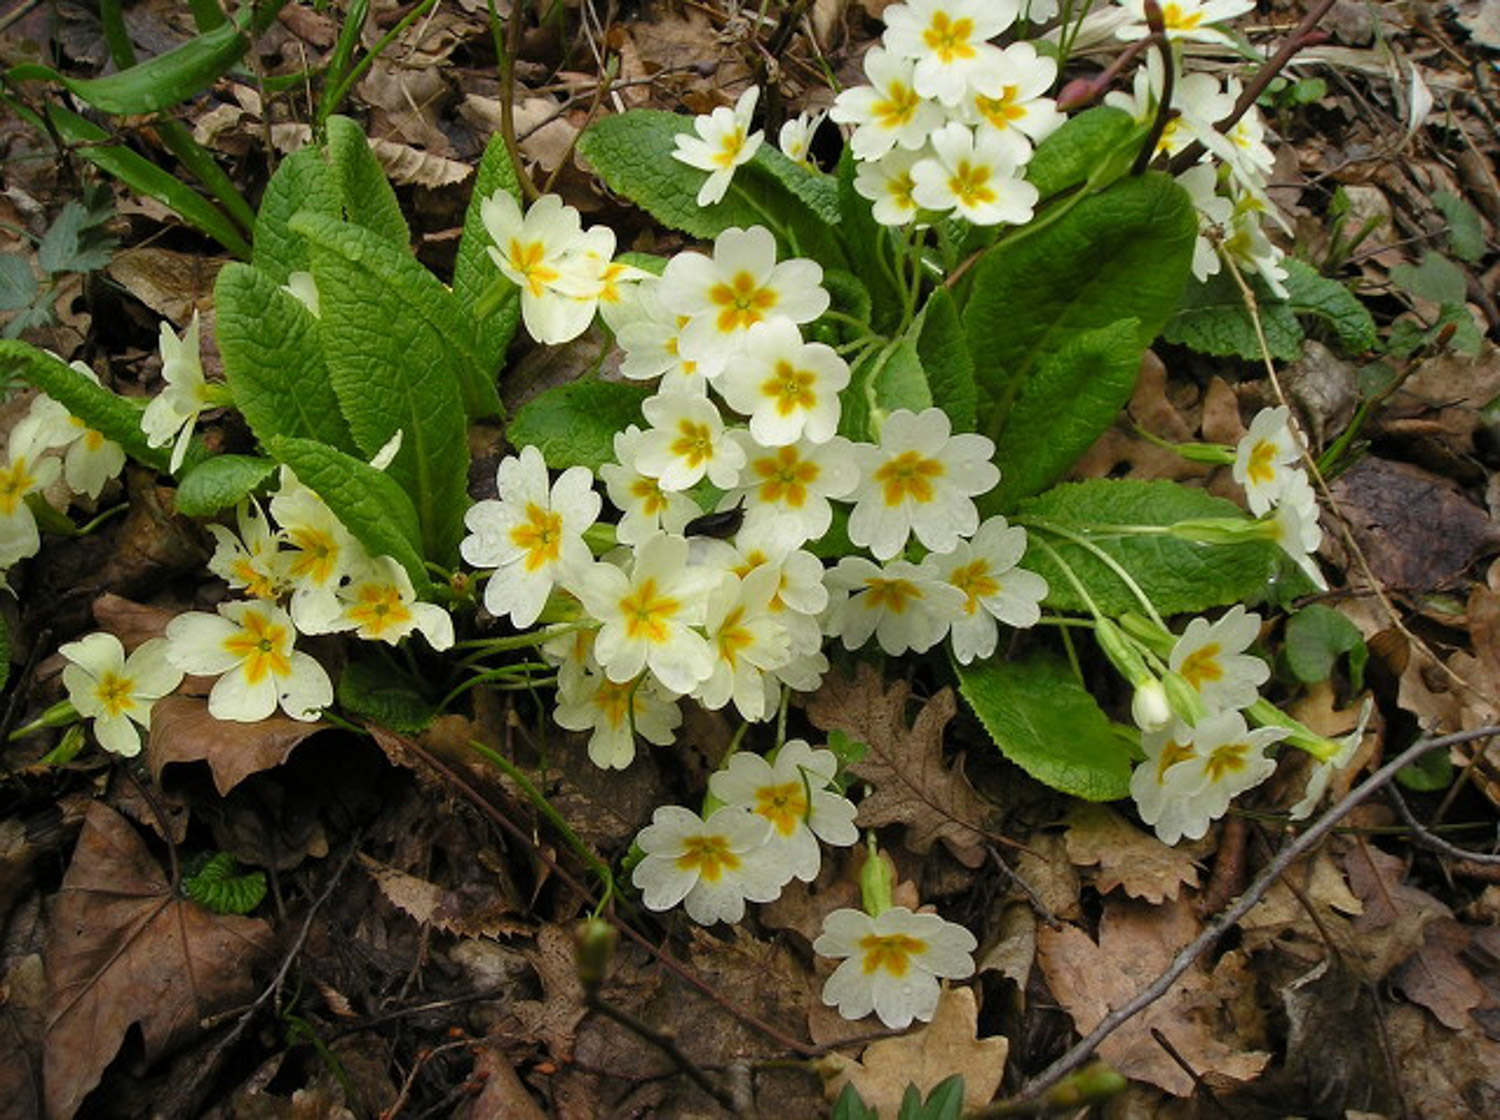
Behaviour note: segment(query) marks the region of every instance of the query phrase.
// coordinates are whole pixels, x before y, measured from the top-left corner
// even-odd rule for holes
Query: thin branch
[[[1392,785],[1386,793],[1416,841],[1425,847],[1444,855],[1470,863],[1481,865],[1500,866],[1500,854],[1482,853],[1456,846],[1436,835],[1418,821],[1407,803],[1396,788]]]
[[[672,1035],[655,1029],[628,1012],[611,1004],[594,992],[585,1000],[589,1009],[605,1016],[665,1053],[678,1069],[731,1114],[740,1114],[732,1094],[709,1078],[705,1071],[683,1052]]]

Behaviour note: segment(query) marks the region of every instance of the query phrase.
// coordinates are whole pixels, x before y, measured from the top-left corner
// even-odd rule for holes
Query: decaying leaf
[[[1065,837],[1069,859],[1078,866],[1099,865],[1094,884],[1101,893],[1107,893],[1119,885],[1127,895],[1155,903],[1177,898],[1181,886],[1197,887],[1198,873],[1191,856],[1138,829],[1105,805],[1079,802],[1069,814],[1069,827]]]
[[[132,1025],[140,1025],[147,1060],[154,1060],[194,1035],[204,1017],[244,999],[253,989],[249,966],[271,946],[270,929],[263,920],[214,914],[195,903],[178,898],[144,844],[125,819],[99,802],[90,806],[71,863],[58,894],[45,959],[51,987],[51,1014],[44,1043],[43,1074],[48,1116],[62,1120],[72,1116],[98,1081]]]
[[[829,1100],[836,1099],[846,1084],[853,1084],[866,1104],[876,1109],[883,1120],[895,1120],[908,1084],[915,1084],[924,1096],[941,1081],[956,1073],[964,1077],[964,1111],[976,1109],[988,1103],[1000,1085],[1010,1044],[1006,1037],[977,1038],[978,1007],[972,989],[952,986],[941,993],[932,1023],[897,1038],[883,1039],[868,1045],[858,1062],[833,1052],[819,1064]]]
[[[435,188],[462,182],[474,171],[471,166],[460,161],[415,148],[410,145],[389,140],[372,139],[370,146],[389,178],[398,185],[414,184]]]
[[[1406,862],[1361,839],[1349,848],[1342,861],[1351,888],[1363,904],[1363,912],[1354,920],[1353,927],[1358,936],[1358,949],[1367,967],[1366,977],[1372,980],[1382,979],[1424,944],[1426,926],[1437,919],[1452,917],[1448,907],[1427,892],[1404,882],[1407,870]]]
[[[1106,899],[1097,943],[1076,926],[1038,929],[1039,962],[1052,993],[1069,1013],[1079,1033],[1091,1032],[1111,1009],[1128,1001],[1165,971],[1175,954],[1198,933],[1200,925],[1185,897],[1159,906]],[[1219,961],[1215,976],[1197,968],[1189,969],[1167,993],[1118,1029],[1100,1047],[1098,1054],[1126,1076],[1151,1083],[1179,1097],[1194,1091],[1194,1081],[1152,1036],[1157,1029],[1200,1076],[1234,1082],[1252,1081],[1265,1068],[1271,1054],[1249,1048],[1237,1035],[1240,1025],[1218,994],[1238,986],[1217,972],[1243,972],[1244,958],[1229,954]]]
[[[807,703],[808,717],[823,731],[839,730],[869,747],[867,758],[849,767],[854,774],[876,788],[860,802],[856,823],[865,828],[897,823],[907,825],[906,847],[923,855],[940,839],[966,867],[978,867],[986,857],[982,827],[990,812],[957,767],[949,768],[943,757],[943,731],[957,710],[953,690],[945,688],[924,705],[909,727],[905,711],[911,698],[909,686],[897,680],[886,687],[875,668],[862,664],[854,681],[832,673]]]
[[[513,929],[514,922],[506,918],[514,911],[500,895],[483,884],[466,884],[456,889],[448,889],[380,862],[361,853],[359,859],[387,900],[421,924],[430,924],[445,932],[465,937],[490,936]]]
[[[252,723],[221,721],[209,715],[207,701],[172,695],[155,703],[145,756],[154,779],[160,784],[162,772],[167,764],[200,761],[209,763],[216,789],[223,796],[251,774],[280,765],[303,740],[332,726],[323,722],[305,722],[278,715]]]
[[[565,1063],[571,1061],[578,1023],[587,1015],[582,988],[578,980],[572,940],[568,931],[559,926],[548,925],[538,933],[536,952],[527,954],[542,986],[543,999],[518,1001],[512,1007],[512,1012],[519,1021],[526,1036],[541,1040],[554,1060]]]
[[[1470,1024],[1469,1012],[1480,1005],[1485,996],[1485,991],[1461,956],[1470,943],[1470,930],[1453,919],[1439,918],[1426,927],[1423,945],[1395,973],[1392,983],[1410,999],[1427,1008],[1440,1023],[1453,1030],[1461,1030]]]

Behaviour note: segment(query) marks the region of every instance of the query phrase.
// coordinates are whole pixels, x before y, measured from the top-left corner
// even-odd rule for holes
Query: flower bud
[[[1142,731],[1155,731],[1165,726],[1172,717],[1173,711],[1161,682],[1153,678],[1136,688],[1131,707],[1133,720]]]
[[[618,932],[610,923],[599,917],[591,917],[578,922],[573,932],[577,973],[580,983],[587,989],[597,988],[604,980],[618,940]]]
[[[896,870],[888,857],[879,852],[875,844],[874,834],[870,832],[866,858],[859,873],[863,910],[872,917],[877,917],[892,906],[892,896]]]

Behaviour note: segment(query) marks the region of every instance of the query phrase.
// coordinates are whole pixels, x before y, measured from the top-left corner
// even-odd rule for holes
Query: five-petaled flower
[[[651,910],[664,910],[682,902],[690,918],[706,926],[719,921],[736,922],[743,918],[745,901],[774,901],[789,878],[786,869],[778,864],[766,842],[771,822],[741,807],[727,806],[715,810],[706,821],[688,809],[669,805],[656,808],[651,824],[640,832],[636,842],[646,855],[632,872],[632,883],[641,890],[643,903]]]
[[[1011,26],[1020,11],[1020,0],[910,0],[887,7],[882,14],[887,26],[881,41],[894,55],[914,60],[913,85],[920,96],[934,98],[948,106],[957,106],[971,84],[998,65],[1002,52],[987,41]]]
[[[673,158],[690,166],[709,172],[696,197],[697,206],[709,206],[721,201],[727,191],[736,168],[752,158],[764,139],[759,132],[750,132],[749,127],[759,95],[759,87],[751,86],[742,93],[733,109],[721,106],[693,120],[695,135],[683,132],[676,135]]]
[[[825,983],[822,994],[823,1003],[837,1007],[843,1018],[860,1019],[873,1010],[888,1028],[905,1029],[914,1020],[930,1021],[935,1011],[943,979],[963,979],[973,974],[977,941],[967,929],[931,913],[913,912],[905,907],[893,907],[874,917],[862,911],[846,908],[830,912],[812,949],[821,956],[844,959]]]
[[[145,641],[126,657],[120,640],[107,632],[96,632],[59,647],[59,652],[68,662],[61,675],[71,701],[80,716],[93,719],[95,738],[106,751],[128,757],[140,753],[142,741],[134,723],[149,731],[153,703],[177,687],[184,673],[167,661],[167,641],[157,638]]]
[[[1039,602],[1047,596],[1048,586],[1042,576],[1017,566],[1026,549],[1025,529],[1008,525],[1003,517],[995,516],[983,522],[971,540],[959,542],[952,552],[931,556],[937,575],[965,595],[960,615],[952,624],[952,641],[955,657],[963,664],[992,655],[998,642],[998,621],[1017,628],[1033,627],[1040,618]]]
[[[1169,654],[1169,668],[1180,676],[1199,697],[1208,713],[1248,707],[1257,697],[1259,688],[1270,676],[1269,666],[1261,659],[1244,652],[1258,637],[1261,622],[1260,615],[1246,612],[1242,605],[1237,604],[1212,623],[1201,617],[1191,620]]]
[[[839,392],[850,382],[850,368],[832,348],[824,344],[804,342],[795,323],[779,318],[754,325],[745,337],[744,349],[729,361],[714,385],[732,409],[749,417],[749,430],[755,441],[764,447],[783,446],[804,438],[813,443],[823,443],[834,437],[840,414]]]
[[[327,673],[313,657],[294,648],[296,632],[289,614],[277,607],[257,600],[220,603],[217,614],[187,612],[174,617],[167,627],[167,660],[187,674],[219,676],[209,695],[209,713],[217,719],[252,723],[267,718],[279,707],[293,719],[311,721],[333,701],[333,688]]]

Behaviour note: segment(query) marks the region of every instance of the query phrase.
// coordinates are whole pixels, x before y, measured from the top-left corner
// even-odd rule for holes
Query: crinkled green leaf
[[[292,216],[304,210],[334,218],[340,217],[341,204],[338,185],[321,149],[311,146],[285,156],[270,179],[262,198],[254,229],[253,263],[279,284],[285,284],[292,272],[309,271],[306,243],[288,227]]]
[[[1172,482],[1099,479],[1061,485],[1020,503],[1016,519],[1037,527],[1022,564],[1046,578],[1050,589],[1045,604],[1058,611],[1085,611],[1086,605],[1046,549],[1034,537],[1047,522],[1073,533],[1087,535],[1089,541],[1115,560],[1133,579],[1163,615],[1202,611],[1211,607],[1260,599],[1277,570],[1281,551],[1272,541],[1254,539],[1234,544],[1198,544],[1164,535],[1134,535],[1093,530],[1095,526],[1168,526],[1184,519],[1249,517],[1236,504]],[[1100,609],[1108,616],[1140,609],[1140,604],[1120,577],[1082,545],[1045,533],[1047,542],[1085,585]]]
[[[790,193],[803,202],[812,213],[830,226],[840,221],[837,181],[831,176],[791,160],[772,143],[764,141],[750,162],[765,171],[783,185]]]
[[[590,380],[569,383],[544,391],[519,409],[507,427],[507,438],[515,447],[537,446],[549,467],[558,470],[579,464],[595,471],[602,463],[614,461],[613,436],[633,423],[644,426],[641,404],[652,390],[635,384]]]
[[[992,659],[957,668],[960,691],[1005,757],[1040,782],[1063,793],[1091,801],[1110,801],[1129,794],[1130,749],[1128,740],[1110,722],[1090,693],[1077,681],[1066,662],[1050,655],[1037,654],[1020,661]]]
[[[856,173],[856,162],[846,145],[836,174],[840,217],[837,231],[851,271],[860,277],[871,295],[872,305],[870,325],[878,334],[893,330],[902,312],[902,296],[894,275],[892,262],[895,252],[891,230],[876,223],[871,212],[871,202],[858,194],[853,185]]]
[[[1458,258],[1469,263],[1477,263],[1484,255],[1487,248],[1481,219],[1477,211],[1461,198],[1451,192],[1441,191],[1432,195],[1432,202],[1448,221],[1449,250]]]
[[[221,454],[206,459],[185,474],[176,492],[175,503],[178,512],[191,517],[207,517],[234,506],[247,497],[276,470],[274,460],[253,456]]]
[[[450,293],[409,252],[356,225],[304,213],[293,218],[291,227],[308,239],[312,269],[321,296],[320,332],[331,381],[357,447],[367,457],[375,455],[399,430],[404,441],[388,473],[407,492],[419,513],[425,557],[446,566],[455,560],[467,503],[467,428],[460,385],[475,367],[468,323]]]
[[[346,117],[334,115],[327,119],[327,156],[347,219],[352,224],[364,227],[386,240],[406,249],[410,243],[410,231],[383,168],[371,149],[363,131],[357,123]]]
[[[355,449],[325,362],[319,323],[304,305],[261,269],[232,262],[222,267],[215,282],[216,332],[226,377],[237,406],[262,443],[275,434],[312,438],[350,452]]]
[[[1368,650],[1361,632],[1347,616],[1323,604],[1314,603],[1296,612],[1287,622],[1284,647],[1287,666],[1298,680],[1308,683],[1328,680],[1338,657],[1348,654],[1351,688],[1357,693],[1363,690],[1363,672],[1368,659]]]
[[[1166,341],[1214,356],[1235,356],[1248,360],[1259,360],[1261,354],[1253,323],[1246,309],[1242,293],[1226,270],[1202,282],[1190,283],[1178,312],[1163,326],[1162,335]],[[1292,361],[1300,356],[1305,334],[1288,302],[1274,296],[1259,277],[1247,277],[1256,294],[1258,308],[1268,348],[1273,358],[1279,361]]]
[[[278,435],[266,442],[270,454],[293,470],[299,481],[314,491],[373,557],[390,555],[406,570],[418,595],[425,598],[431,587],[421,551],[422,537],[417,508],[395,479],[365,462],[316,441]]]
[[[472,314],[480,300],[501,275],[488,252],[493,242],[482,220],[481,207],[484,200],[500,190],[505,190],[524,205],[524,197],[503,138],[497,134],[489,142],[478,167],[473,192],[467,209],[454,272],[453,292],[460,306]],[[483,322],[477,323],[479,355],[485,362],[484,368],[491,371],[498,369],[520,321],[520,307],[517,289]],[[499,411],[498,395],[494,397],[493,405],[478,412],[495,413]],[[492,396],[495,392],[492,379],[488,383]]]
[[[1426,251],[1417,265],[1403,263],[1390,268],[1390,278],[1393,283],[1415,297],[1439,304],[1450,303],[1463,304],[1467,297],[1467,282],[1462,269],[1440,253]]]
[[[214,855],[198,872],[182,877],[183,891],[192,899],[215,913],[244,915],[255,909],[264,898],[267,888],[265,874],[259,870],[237,874],[237,864],[230,852],[221,852]]]
[[[998,439],[995,460],[1001,471],[1001,483],[980,501],[985,512],[1008,512],[1022,498],[1037,494],[1063,477],[1076,460],[1112,425],[1135,387],[1142,353],[1137,321],[1128,319],[1101,328],[1077,333],[1060,348],[1045,354],[1025,383]]]
[[[1359,299],[1340,281],[1322,276],[1310,264],[1289,256],[1284,262],[1288,275],[1285,282],[1291,311],[1298,316],[1310,316],[1322,320],[1335,334],[1341,347],[1350,354],[1360,354],[1373,348],[1377,342],[1376,326],[1370,313]]]
[[[15,254],[0,255],[0,311],[19,310],[29,306],[38,293],[38,282],[30,263],[25,257]]]
[[[1148,126],[1138,124],[1127,111],[1111,106],[1098,106],[1072,116],[1038,145],[1025,169],[1025,176],[1038,190],[1044,200],[1069,188],[1083,183],[1105,166],[1117,164],[1122,172],[1133,160],[1148,131]]]
[[[337,699],[340,707],[350,714],[368,719],[382,726],[401,733],[416,734],[432,723],[438,713],[435,704],[423,694],[418,682],[385,659],[357,658],[347,664],[337,684]]]
[[[973,431],[977,423],[977,393],[973,359],[968,349],[956,305],[946,288],[938,288],[928,299],[918,324],[917,353],[930,387],[932,401],[946,412],[956,433]]]
[[[933,396],[915,344],[911,337],[904,337],[867,354],[852,368],[850,384],[841,395],[840,434],[859,442],[875,439],[874,427],[871,422],[872,408],[888,413],[902,407],[917,413],[933,405]]]

